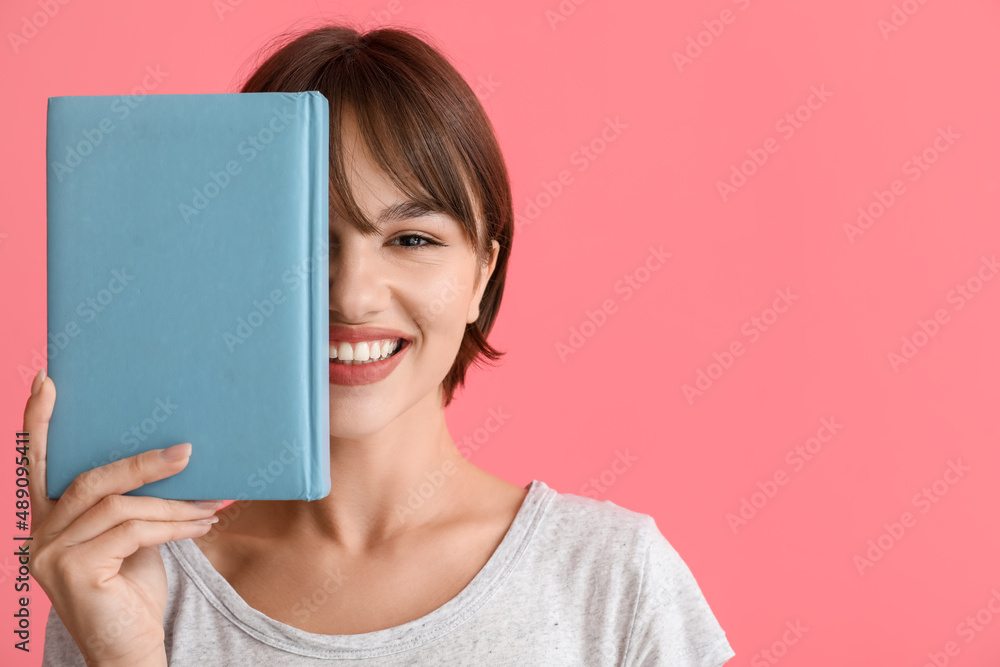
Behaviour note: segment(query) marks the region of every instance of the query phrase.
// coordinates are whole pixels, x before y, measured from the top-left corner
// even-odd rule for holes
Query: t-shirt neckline
[[[304,631],[271,618],[247,604],[214,567],[194,541],[187,539],[164,543],[171,553],[208,601],[231,622],[261,642],[292,653],[314,658],[375,658],[409,650],[436,639],[460,626],[493,597],[513,569],[540,523],[555,492],[542,481],[533,480],[525,487],[528,491],[506,534],[487,562],[467,586],[448,602],[418,619],[386,629],[354,635],[326,635]]]

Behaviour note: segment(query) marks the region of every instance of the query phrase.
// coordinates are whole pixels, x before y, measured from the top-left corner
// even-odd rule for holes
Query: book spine
[[[328,371],[329,321],[329,103],[319,91],[311,91],[304,95],[303,104],[306,112],[308,153],[310,164],[309,219],[311,228],[310,241],[310,256],[316,259],[315,270],[311,273],[310,288],[310,322],[312,359],[310,364],[312,385],[310,413],[311,433],[309,468],[306,472],[306,492],[308,501],[325,497],[330,491],[329,464],[329,378]]]

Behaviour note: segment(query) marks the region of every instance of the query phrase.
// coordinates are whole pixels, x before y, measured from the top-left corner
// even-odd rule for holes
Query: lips
[[[358,364],[342,364],[331,360],[329,364],[329,378],[331,384],[352,386],[372,384],[388,377],[405,356],[411,346],[407,340],[394,354],[382,360],[370,363]]]

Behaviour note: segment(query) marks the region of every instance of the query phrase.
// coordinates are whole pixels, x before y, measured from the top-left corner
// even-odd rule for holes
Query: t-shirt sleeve
[[[629,638],[626,667],[720,667],[735,655],[689,568],[659,530],[653,517],[649,516],[647,527],[647,548],[635,613]]]

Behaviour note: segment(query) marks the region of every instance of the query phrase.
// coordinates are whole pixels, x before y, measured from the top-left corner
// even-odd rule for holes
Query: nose
[[[331,320],[337,319],[343,322],[365,322],[386,307],[385,301],[388,297],[388,291],[385,287],[384,276],[380,276],[378,255],[370,248],[372,240],[360,237],[348,240],[344,239],[336,246],[330,247],[329,288]]]

